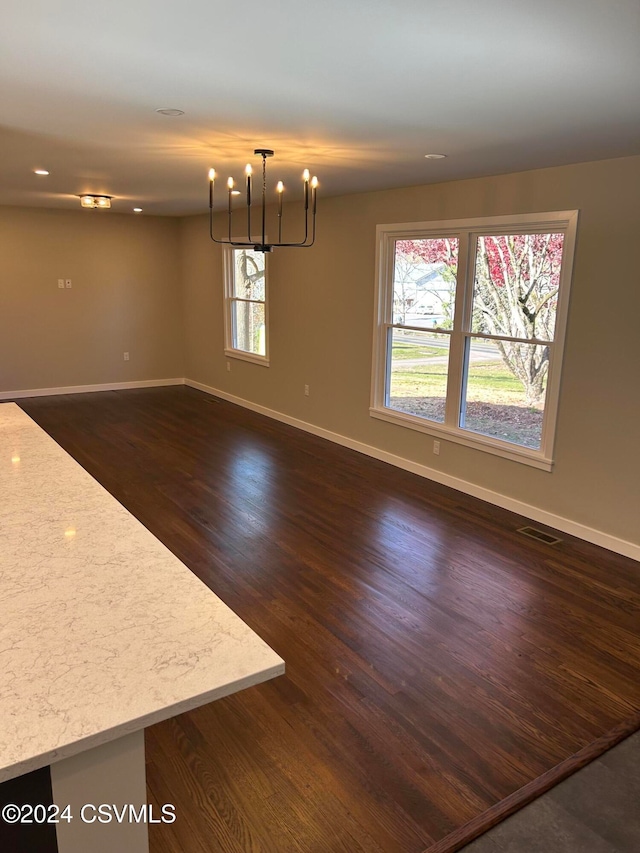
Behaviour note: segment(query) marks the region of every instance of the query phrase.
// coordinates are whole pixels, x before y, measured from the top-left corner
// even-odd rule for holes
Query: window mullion
[[[473,271],[470,255],[470,241],[468,233],[459,233],[459,248],[455,306],[453,324],[453,331],[450,338],[450,347],[445,410],[445,425],[449,427],[457,427],[458,423],[462,386],[462,380],[464,364],[465,327],[465,317],[470,299],[467,293],[469,288],[467,282]]]
[[[239,302],[252,304],[256,304],[265,305],[267,301],[263,300],[250,299],[239,297],[234,296],[230,297],[230,302]]]
[[[553,344],[553,340],[541,339],[533,337],[532,338],[512,337],[506,335],[490,334],[478,332],[474,332],[472,334],[473,338],[491,341],[506,341],[516,343],[532,344],[536,345],[549,346]]]

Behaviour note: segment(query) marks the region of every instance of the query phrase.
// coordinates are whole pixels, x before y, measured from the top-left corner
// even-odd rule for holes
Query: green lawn
[[[447,349],[443,347],[432,347],[407,343],[399,343],[396,341],[393,346],[393,358],[399,360],[424,358],[429,357],[446,355]]]
[[[468,379],[467,400],[480,400],[503,404],[524,405],[524,390],[521,383],[516,379],[502,361],[493,360],[485,362],[474,362]],[[394,363],[392,371],[392,396],[415,396],[418,390],[422,396],[432,396],[441,392],[446,383],[447,364],[422,364],[403,367]],[[417,355],[397,355],[395,346],[392,357],[396,360],[421,357]],[[437,350],[435,354],[442,356],[442,350]]]
[[[467,387],[466,427],[471,430],[528,447],[539,448],[543,412],[526,406],[524,388],[501,360],[491,360],[484,362],[472,362]],[[392,408],[439,422],[444,421],[444,402],[446,394],[447,364],[426,362],[418,365],[402,365],[403,356],[396,358],[394,346],[394,359],[391,378],[390,403]],[[442,356],[442,349],[437,354]]]

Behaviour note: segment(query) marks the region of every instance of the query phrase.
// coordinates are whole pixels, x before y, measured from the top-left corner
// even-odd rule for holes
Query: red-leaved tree
[[[549,341],[553,339],[556,318],[557,302],[564,234],[520,234],[504,236],[480,236],[477,242],[472,331],[508,338]],[[549,345],[496,340],[496,344],[507,366],[524,386],[527,405],[538,408],[543,404],[549,365]]]

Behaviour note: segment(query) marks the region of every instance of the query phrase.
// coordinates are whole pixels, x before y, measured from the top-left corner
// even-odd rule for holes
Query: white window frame
[[[578,217],[578,210],[431,222],[396,223],[377,226],[376,283],[370,416],[551,472],[553,465],[553,450],[560,389],[560,383]],[[471,331],[476,238],[485,234],[564,233],[562,265],[560,275],[554,339],[550,351],[550,358],[540,450],[535,450],[473,432],[458,426],[463,382],[465,337],[487,337]],[[447,330],[450,336],[450,356],[447,386],[445,423],[440,423],[392,409],[386,405],[387,375],[391,368],[391,346],[393,323],[394,262],[396,240],[456,237],[459,241],[457,289],[453,329]],[[424,332],[425,328],[402,326],[406,328]]]
[[[237,359],[261,365],[266,367],[270,366],[269,353],[269,317],[268,254],[265,254],[265,300],[248,300],[235,296],[235,262],[234,251],[241,247],[225,246],[223,250],[224,311],[224,352],[226,357]],[[233,309],[236,302],[248,302],[264,304],[265,314],[265,356],[236,348],[234,337],[234,313]]]

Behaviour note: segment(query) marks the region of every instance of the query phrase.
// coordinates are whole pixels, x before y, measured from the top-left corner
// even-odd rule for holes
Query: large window
[[[268,319],[266,265],[264,253],[248,249],[225,247],[224,256],[225,300],[225,353],[230,356],[268,365]]]
[[[563,346],[578,211],[563,212],[435,223],[412,223],[378,226],[376,318],[371,415],[548,470],[551,465]]]

